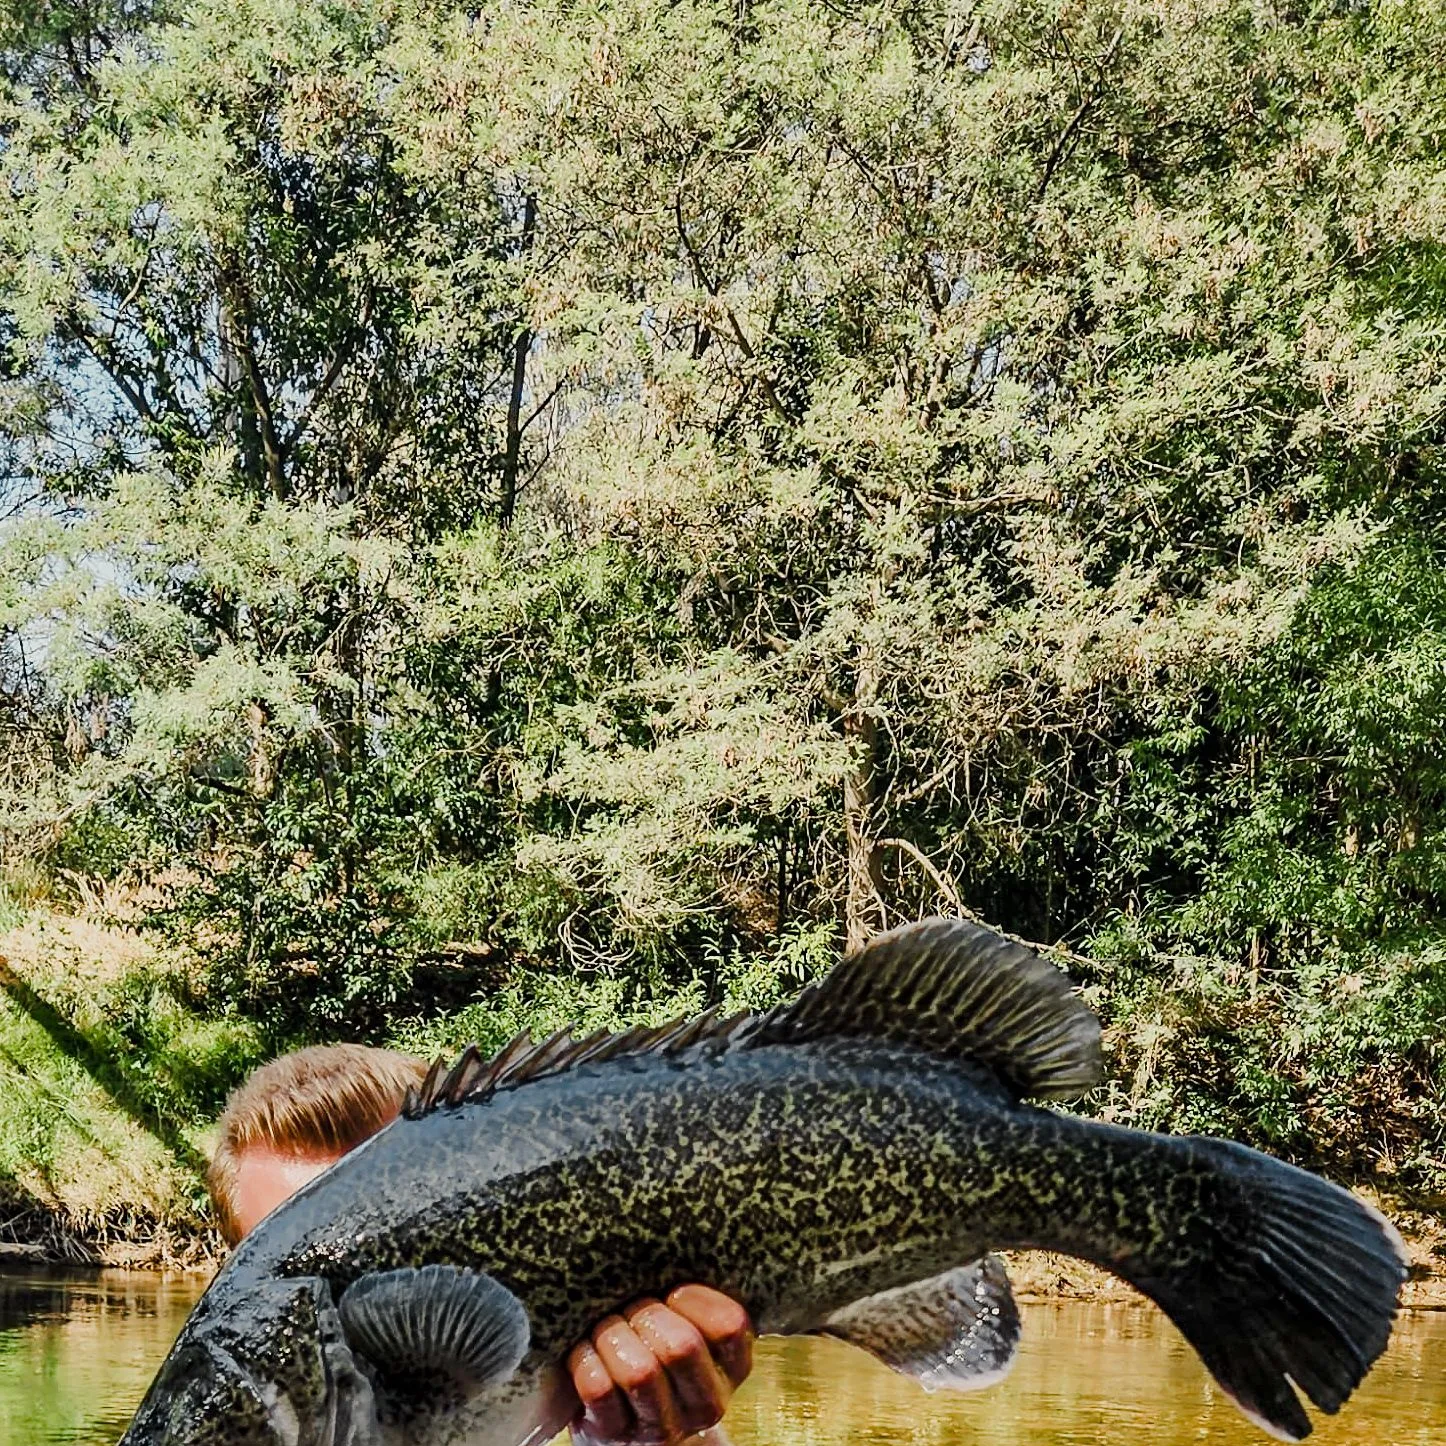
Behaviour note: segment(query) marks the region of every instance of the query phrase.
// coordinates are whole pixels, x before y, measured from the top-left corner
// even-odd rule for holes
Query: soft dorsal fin
[[[986,1066],[1020,1097],[1053,1098],[1080,1094],[1098,1084],[1103,1074],[1099,1019],[1072,992],[1067,976],[1031,949],[986,928],[959,919],[930,919],[880,935],[798,996],[764,1016],[750,1042],[780,1043],[833,1037],[872,1038],[913,1045],[947,1057],[971,1059]]]
[[[1056,1098],[1080,1094],[1097,1084],[1103,1073],[1098,1019],[1071,991],[1067,977],[1032,950],[984,927],[956,919],[932,919],[898,928],[872,941],[794,999],[767,1012],[720,1018],[716,1010],[657,1026],[636,1026],[618,1033],[599,1031],[577,1040],[562,1030],[538,1044],[520,1034],[487,1062],[472,1045],[445,1074],[438,1059],[418,1092],[409,1092],[402,1111],[409,1119],[583,1065],[624,1058],[812,1042],[835,1038],[871,1038],[918,1047],[945,1057],[977,1061],[1020,1097]]]

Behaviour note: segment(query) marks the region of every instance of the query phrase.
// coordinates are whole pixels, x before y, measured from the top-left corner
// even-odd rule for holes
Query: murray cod
[[[1090,1260],[1128,1281],[1167,1312],[1223,1388],[1260,1428],[1295,1441],[1312,1429],[1301,1396],[1334,1413],[1387,1345],[1404,1271],[1399,1241],[1384,1219],[1342,1189],[1232,1142],[1118,1128],[1023,1103],[1085,1092],[1102,1074],[1098,1023],[1057,970],[1029,949],[965,922],[934,919],[881,936],[789,1002],[768,1012],[509,1046],[489,1062],[468,1050],[444,1078],[437,1066],[399,1119],[278,1208],[236,1251],[187,1321],[121,1446],[516,1446],[548,1440],[569,1415],[560,1364],[569,1347],[619,1304],[693,1281],[714,1285],[747,1306],[760,1332],[821,1332],[844,1338],[931,1388],[973,1389],[999,1379],[1014,1355],[1020,1324],[996,1248],[1041,1247]]]

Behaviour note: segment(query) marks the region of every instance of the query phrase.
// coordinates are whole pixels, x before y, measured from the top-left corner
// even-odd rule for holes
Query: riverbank
[[[66,1264],[205,1274],[215,1269],[224,1252],[206,1209],[201,1173],[209,1150],[211,1124],[229,1086],[262,1057],[255,1033],[238,1022],[203,1017],[190,1001],[186,959],[161,949],[136,923],[145,901],[130,895],[101,900],[79,915],[37,907],[0,916],[0,1139],[0,1265]],[[1413,1269],[1402,1299],[1407,1309],[1446,1309],[1446,1222],[1433,1212],[1389,1195],[1369,1195],[1403,1232]],[[1030,1252],[1011,1261],[1017,1295],[1026,1300],[1126,1301],[1138,1297],[1114,1277],[1065,1257]]]
[[[218,1238],[210,1231],[187,1236],[162,1227],[138,1238],[87,1239],[66,1230],[60,1221],[37,1221],[36,1239],[0,1241],[0,1272],[55,1265],[142,1270],[165,1276],[185,1275],[205,1279],[215,1272],[224,1258]],[[1106,1304],[1140,1304],[1140,1295],[1116,1277],[1076,1259],[1045,1252],[1013,1252],[1007,1258],[1015,1298],[1025,1303],[1078,1302]],[[1431,1240],[1406,1238],[1412,1273],[1402,1290],[1401,1307],[1407,1311],[1446,1311],[1446,1263],[1434,1252],[1442,1237],[1439,1227]]]
[[[219,1247],[207,1217],[203,1179],[212,1123],[230,1086],[263,1055],[254,1031],[243,1022],[201,1011],[195,1000],[187,961],[137,925],[146,899],[118,892],[73,913],[41,905],[0,909],[0,1258],[169,1269],[205,1268]]]
[[[1366,1191],[1358,1192],[1392,1221],[1401,1235],[1406,1250],[1410,1274],[1401,1292],[1402,1310],[1446,1311],[1446,1221],[1434,1213]],[[1045,1252],[1025,1252],[1010,1256],[1010,1273],[1017,1299],[1031,1301],[1075,1300],[1104,1303],[1139,1302],[1138,1294],[1118,1278],[1077,1259]]]
[[[1015,1296],[1020,1301],[1039,1303],[1070,1301],[1109,1304],[1139,1304],[1140,1294],[1115,1276],[1076,1259],[1045,1252],[1026,1252],[1009,1255],[1009,1271]],[[1405,1311],[1446,1311],[1446,1259],[1435,1253],[1445,1237],[1440,1222],[1433,1219],[1430,1236],[1403,1235],[1412,1271],[1401,1292],[1401,1308]]]

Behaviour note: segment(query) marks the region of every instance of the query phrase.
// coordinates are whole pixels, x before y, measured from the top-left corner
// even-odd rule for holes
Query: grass
[[[50,908],[0,900],[0,1241],[40,1237],[61,1252],[123,1263],[183,1263],[200,1259],[212,1248],[202,1180],[210,1126],[229,1086],[259,1060],[261,1049],[253,1030],[237,1020],[204,1018],[188,997],[189,980],[184,961],[169,957],[124,922],[66,915]]]

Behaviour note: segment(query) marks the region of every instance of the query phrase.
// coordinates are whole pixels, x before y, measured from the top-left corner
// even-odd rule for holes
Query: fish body
[[[1291,1381],[1321,1408],[1336,1410],[1387,1342],[1402,1273],[1399,1245],[1383,1220],[1339,1188],[1230,1142],[1129,1131],[1035,1107],[1020,1098],[1079,1090],[1099,1072],[1097,1026],[1051,967],[1020,947],[959,921],[931,921],[883,937],[791,1004],[764,1016],[513,1049],[489,1064],[465,1058],[447,1080],[433,1080],[409,1112],[283,1205],[239,1248],[195,1310],[122,1446],[514,1446],[546,1440],[567,1421],[559,1364],[572,1344],[621,1303],[698,1280],[742,1301],[761,1332],[825,1331],[852,1341],[928,1385],[971,1389],[999,1377],[1013,1356],[1019,1323],[995,1249],[1042,1247],[1090,1259],[1130,1281],[1168,1310],[1225,1388],[1268,1431],[1298,1440],[1311,1426]]]

